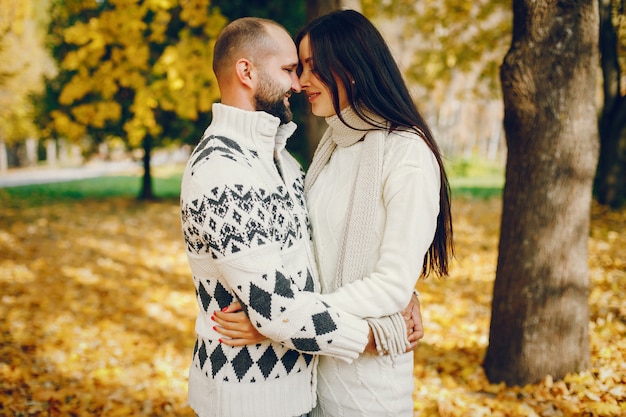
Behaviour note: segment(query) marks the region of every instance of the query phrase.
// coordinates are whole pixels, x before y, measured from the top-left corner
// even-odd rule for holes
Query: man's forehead
[[[264,60],[268,64],[275,66],[285,67],[290,66],[297,65],[298,59],[295,44],[287,31],[280,26],[272,24],[265,24],[265,28],[269,39],[265,45],[265,51],[259,51],[258,48],[255,52],[260,54],[257,58]]]
[[[298,57],[296,48],[292,41],[289,42],[276,43],[276,48],[271,54],[274,59],[280,62],[281,65],[292,65],[298,63]]]

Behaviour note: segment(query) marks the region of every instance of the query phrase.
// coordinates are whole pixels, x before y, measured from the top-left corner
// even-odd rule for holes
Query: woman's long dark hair
[[[440,168],[440,207],[434,239],[425,256],[422,274],[426,278],[432,271],[441,276],[448,275],[449,262],[453,255],[453,237],[449,183],[444,168],[440,151],[429,128],[414,104],[402,75],[383,37],[370,21],[361,14],[353,10],[342,10],[318,17],[305,26],[296,36],[296,44],[299,48],[302,39],[308,34],[316,75],[329,89],[332,95],[335,112],[344,123],[348,124],[341,115],[339,104],[339,85],[344,86],[352,109],[362,119],[379,128],[367,114],[367,110],[385,119],[390,125],[390,130],[407,129],[416,131],[424,140],[435,156]]]

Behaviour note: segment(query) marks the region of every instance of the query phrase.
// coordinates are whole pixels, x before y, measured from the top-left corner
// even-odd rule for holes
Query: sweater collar
[[[281,124],[280,119],[265,112],[261,111],[249,111],[215,102],[212,107],[213,117],[211,124],[208,129],[217,129],[221,132],[241,145],[260,151],[275,152],[280,152],[285,148],[288,138],[293,134],[297,126],[293,121],[286,124]]]
[[[372,119],[373,123],[368,122],[360,118],[354,111],[351,106],[348,106],[341,111],[341,115],[347,124],[345,124],[336,114],[325,119],[331,130],[331,137],[338,147],[348,147],[356,143],[363,138],[367,131],[375,130],[379,130],[381,126],[386,126],[387,124],[382,118],[368,111],[364,111],[366,116]]]

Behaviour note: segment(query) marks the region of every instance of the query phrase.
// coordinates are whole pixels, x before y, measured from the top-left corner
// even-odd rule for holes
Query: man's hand
[[[407,353],[414,350],[417,348],[419,341],[424,335],[420,305],[419,300],[415,294],[413,294],[410,302],[406,308],[402,313],[407,327],[408,340],[410,345],[406,350]]]
[[[260,334],[256,328],[252,324],[238,302],[234,302],[222,311],[215,311],[212,320],[216,322],[215,331],[225,336],[225,338],[220,339],[220,343],[230,346],[236,346],[253,345],[261,342],[267,339],[264,335]]]

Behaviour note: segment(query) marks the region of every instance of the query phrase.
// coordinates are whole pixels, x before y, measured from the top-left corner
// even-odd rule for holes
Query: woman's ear
[[[248,59],[242,58],[235,63],[237,77],[241,83],[249,87],[249,88],[253,88],[256,77],[254,65]]]

